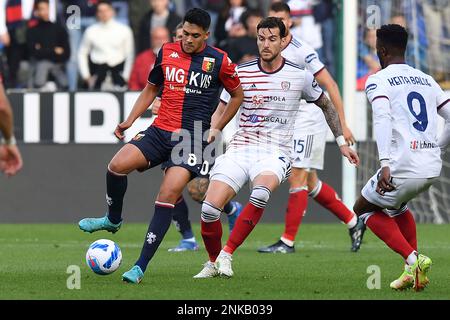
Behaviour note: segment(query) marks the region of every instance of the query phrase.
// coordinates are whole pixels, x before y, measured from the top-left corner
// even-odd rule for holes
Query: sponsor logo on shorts
[[[139,141],[146,135],[142,133],[138,133],[133,139],[135,141]]]
[[[319,87],[318,86],[318,84],[316,80],[314,79],[312,83],[312,87],[315,88]]]

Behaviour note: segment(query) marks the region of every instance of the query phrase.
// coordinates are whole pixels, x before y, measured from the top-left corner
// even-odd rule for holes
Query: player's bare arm
[[[226,108],[226,104],[222,101],[220,101],[216,109],[211,118],[211,128],[216,128],[218,123],[218,122],[222,116]]]
[[[243,100],[244,96],[244,94],[241,86],[239,85],[236,89],[231,92],[230,93],[231,98],[228,103],[227,106],[215,125],[214,129],[218,130],[222,130],[234,116],[238,110]]]
[[[346,121],[343,103],[339,90],[339,88],[337,84],[332,77],[328,71],[324,68],[315,75],[315,78],[320,85],[327,91],[334,106],[339,116],[343,132],[343,135],[346,141],[349,145],[353,145],[356,142],[352,132],[348,127]]]
[[[3,137],[0,142],[0,172],[4,172],[8,176],[13,176],[23,167],[23,161],[14,136],[13,125],[13,112],[2,84],[0,82],[0,131]]]
[[[338,114],[335,109],[333,103],[327,98],[325,94],[322,94],[319,99],[315,102],[316,105],[321,108],[325,116],[327,122],[332,132],[335,137],[341,136],[343,133]]]
[[[7,98],[4,90],[2,85],[0,83],[0,131],[6,140],[10,139],[13,133],[13,127],[12,129],[13,119],[12,110],[9,102]]]
[[[338,114],[332,102],[327,98],[325,94],[322,94],[319,99],[314,103],[321,108],[323,112],[327,122],[335,138],[342,137],[343,133]],[[344,144],[337,142],[340,147],[341,153],[348,158],[349,162],[356,165],[359,165],[359,158],[356,152],[348,147],[344,140]]]
[[[129,115],[125,121],[119,124],[116,128],[114,132],[117,138],[122,140],[125,137],[123,133],[126,130],[131,127],[135,120],[141,116],[148,108],[153,102],[159,91],[159,87],[152,84],[148,83],[146,87],[143,89],[135,103]]]
[[[223,110],[219,118],[219,112],[215,117],[214,122],[211,123],[211,129],[208,141],[209,142],[213,141],[215,135],[225,127],[234,116],[238,110],[243,100],[244,94],[241,86],[239,85],[236,89],[229,93],[231,97],[225,109],[224,105]]]

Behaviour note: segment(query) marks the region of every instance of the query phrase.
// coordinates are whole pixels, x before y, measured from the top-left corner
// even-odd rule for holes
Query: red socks
[[[394,219],[398,226],[405,239],[407,240],[411,247],[413,247],[417,252],[417,243],[416,228],[416,224],[413,216],[411,212],[410,212],[408,208],[405,212],[395,217],[394,218]]]
[[[207,223],[202,220],[201,223],[201,232],[203,240],[211,262],[214,262],[219,254],[222,248],[221,240],[222,236],[222,225],[220,219],[219,220],[212,222]]]
[[[308,194],[307,190],[302,190],[289,194],[288,205],[286,212],[285,219],[285,230],[282,237],[291,241],[294,241],[303,217],[307,208]]]
[[[240,246],[250,233],[259,221],[263,213],[264,208],[259,208],[255,206],[251,203],[248,203],[244,208],[241,213],[236,220],[235,225],[227,243],[223,250],[228,253],[231,254]]]
[[[320,180],[321,188],[319,185],[320,191],[315,195],[313,190],[312,197],[321,205],[330,211],[343,222],[347,224],[354,217],[354,213],[348,209],[338,196],[336,192],[332,187],[321,181]]]
[[[403,235],[399,227],[394,219],[389,217],[385,214],[381,212],[376,212],[371,216],[369,217],[366,223],[375,235],[385,242],[389,248],[398,253],[406,260],[411,253],[415,250],[408,242]]]

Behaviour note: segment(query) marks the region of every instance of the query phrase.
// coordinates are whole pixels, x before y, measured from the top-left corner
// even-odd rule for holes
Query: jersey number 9
[[[417,121],[413,123],[413,127],[417,130],[422,132],[426,130],[428,123],[427,112],[425,100],[422,95],[417,92],[412,91],[414,92],[409,93],[407,97],[407,102],[409,109],[409,110],[413,116],[417,119]],[[417,115],[413,107],[413,101],[415,100],[419,101],[420,111]]]

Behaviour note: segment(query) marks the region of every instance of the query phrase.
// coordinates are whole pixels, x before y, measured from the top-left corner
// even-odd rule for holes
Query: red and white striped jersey
[[[283,65],[277,70],[270,73],[263,70],[258,59],[237,66],[237,70],[244,93],[244,100],[238,112],[238,129],[231,139],[228,148],[237,148],[245,146],[258,146],[278,150],[289,156],[291,147],[293,131],[296,117],[299,107],[299,102],[302,98],[309,102],[317,101],[323,92],[310,72],[288,60],[283,59]],[[224,89],[220,99],[228,103],[229,95]]]
[[[321,62],[317,53],[313,48],[303,41],[293,36],[292,37],[289,43],[281,53],[284,58],[298,65],[303,67],[315,76],[322,70],[325,68],[324,64]],[[300,111],[297,115],[295,130],[312,134],[329,130],[322,110],[317,106],[313,104],[308,104],[301,102]]]

